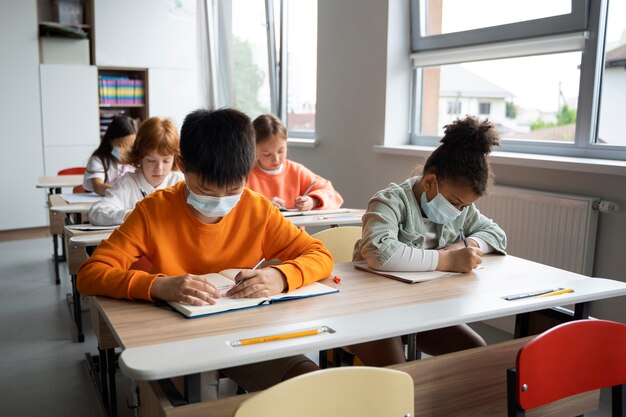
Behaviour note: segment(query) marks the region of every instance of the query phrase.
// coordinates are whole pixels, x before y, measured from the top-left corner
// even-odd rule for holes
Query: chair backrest
[[[516,363],[515,393],[517,397],[517,405],[523,410],[531,409],[572,395],[606,387],[617,386],[626,383],[626,324],[602,320],[581,320],[566,323],[555,327],[543,333],[528,343],[519,351]]]
[[[321,241],[324,245],[331,253],[335,262],[348,262],[352,261],[352,255],[355,242],[361,238],[362,228],[357,226],[347,226],[343,227],[337,227],[326,229],[312,235],[312,236]]]
[[[235,412],[234,417],[316,417],[320,416],[329,417],[339,416],[344,417],[398,417],[413,416],[414,411],[413,380],[407,373],[390,369],[367,367],[341,367],[321,370],[299,376],[278,384],[244,401]]]
[[[85,170],[85,167],[73,167],[69,168],[63,169],[57,172],[57,175],[77,175],[84,174]]]

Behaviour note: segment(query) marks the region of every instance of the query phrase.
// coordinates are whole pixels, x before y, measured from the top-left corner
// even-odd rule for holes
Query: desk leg
[[[76,274],[71,276],[72,286],[73,308],[74,319],[77,332],[77,338],[80,343],[84,342],[84,338],[82,322],[82,316],[80,295],[77,290],[76,283],[77,278]]]
[[[617,417],[626,417],[626,383],[621,385],[613,386],[611,391],[612,401],[612,416]]]
[[[166,397],[167,397],[173,407],[176,407],[189,404],[191,403],[200,402],[201,398],[201,373],[194,374],[183,376],[184,384],[184,393],[182,395],[174,383],[171,378],[162,379],[157,381]]]
[[[109,415],[112,417],[117,417],[117,407],[116,384],[116,361],[115,348],[106,349],[106,358],[108,378],[109,402],[110,406],[109,411]]]
[[[529,325],[530,313],[521,313],[516,315],[514,334],[515,339],[527,336],[529,329]]]
[[[201,374],[199,373],[184,376],[184,395],[186,402],[191,403],[200,402],[201,398]]]
[[[579,320],[588,319],[589,317],[589,308],[590,304],[589,302],[585,302],[583,303],[579,303],[575,305],[574,317],[572,318],[575,320]]]
[[[52,235],[53,247],[53,257],[55,276],[55,281],[56,285],[60,285],[59,267],[59,263],[60,261],[58,253],[58,237],[57,233]]]

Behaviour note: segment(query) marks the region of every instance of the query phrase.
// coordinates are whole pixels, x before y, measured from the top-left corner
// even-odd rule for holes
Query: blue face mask
[[[111,151],[111,155],[114,156],[117,160],[121,161],[122,159],[121,154],[119,148],[115,147],[113,147]]]
[[[194,207],[197,210],[207,217],[222,217],[227,215],[238,203],[241,197],[242,193],[235,195],[220,197],[208,196],[204,196],[193,193],[189,188],[187,188],[188,192],[187,203]]]
[[[452,205],[443,195],[439,193],[437,184],[437,195],[429,202],[426,196],[426,192],[423,192],[421,196],[421,207],[428,219],[434,223],[441,224],[445,224],[449,223],[458,217],[462,212]]]

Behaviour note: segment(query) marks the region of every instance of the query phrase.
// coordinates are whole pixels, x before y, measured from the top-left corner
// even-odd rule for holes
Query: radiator
[[[595,198],[543,192],[512,187],[494,186],[488,194],[477,201],[476,205],[483,214],[492,219],[506,232],[508,241],[507,252],[512,255],[585,275],[592,276],[593,269],[598,213],[593,207],[593,203],[600,199]]]

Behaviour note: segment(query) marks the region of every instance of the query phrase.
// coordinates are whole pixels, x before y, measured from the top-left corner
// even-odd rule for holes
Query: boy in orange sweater
[[[177,301],[193,305],[214,304],[220,296],[219,291],[198,275],[216,272],[228,268],[245,268],[236,279],[245,281],[226,294],[232,297],[263,297],[298,288],[329,276],[333,266],[332,256],[321,243],[293,225],[264,197],[244,187],[248,175],[254,163],[255,151],[254,133],[250,118],[235,109],[215,110],[197,110],[187,116],[181,130],[179,166],[185,177],[185,181],[166,189],[157,191],[139,202],[127,219],[109,238],[101,243],[92,256],[80,267],[77,284],[81,294],[132,299]],[[248,391],[263,389],[283,380],[319,368],[303,355],[228,369],[222,371]],[[144,255],[153,266],[153,273],[130,269],[131,265]],[[282,265],[250,270],[261,258],[282,260]]]
[[[256,163],[249,176],[247,186],[270,199],[274,205],[280,208],[303,210],[322,209],[335,209],[340,207],[344,201],[341,196],[333,187],[331,182],[317,175],[301,164],[287,159],[287,130],[280,120],[274,116],[268,114],[257,117],[253,123],[256,136]]]

